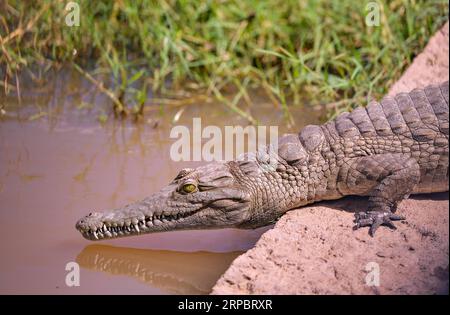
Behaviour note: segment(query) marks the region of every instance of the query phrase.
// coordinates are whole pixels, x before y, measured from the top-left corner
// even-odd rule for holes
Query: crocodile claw
[[[405,217],[398,215],[392,213],[388,211],[369,211],[367,212],[360,212],[355,214],[355,218],[354,222],[356,223],[353,229],[355,230],[361,227],[370,226],[369,230],[369,234],[373,237],[375,233],[379,226],[384,225],[390,228],[395,230],[396,228],[392,221],[405,220]]]

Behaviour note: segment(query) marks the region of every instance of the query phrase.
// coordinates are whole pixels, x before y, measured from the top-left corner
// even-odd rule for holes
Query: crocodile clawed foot
[[[355,218],[354,222],[356,223],[353,229],[355,230],[361,227],[370,226],[369,230],[369,234],[373,237],[375,233],[379,226],[383,225],[387,226],[392,229],[396,229],[396,228],[392,221],[405,220],[405,217],[398,215],[394,214],[389,211],[370,211],[366,212],[360,212],[355,214]]]

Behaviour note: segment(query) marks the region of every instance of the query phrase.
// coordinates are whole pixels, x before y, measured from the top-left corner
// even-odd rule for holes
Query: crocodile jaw
[[[193,211],[157,213],[138,213],[127,215],[123,214],[118,211],[109,213],[93,213],[79,220],[76,225],[77,230],[81,233],[84,238],[94,241],[98,240],[107,239],[144,234],[155,232],[160,232],[164,231],[185,229],[191,227],[198,218],[197,214],[199,210],[193,210]]]

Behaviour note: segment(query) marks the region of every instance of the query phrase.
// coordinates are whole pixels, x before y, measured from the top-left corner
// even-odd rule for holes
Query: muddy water
[[[252,247],[267,227],[254,230],[239,230],[233,229],[160,233],[93,243],[83,239],[74,228],[75,221],[90,211],[118,207],[145,197],[171,181],[181,168],[199,165],[205,162],[173,162],[168,152],[175,140],[169,138],[173,120],[180,107],[167,107],[162,111],[150,107],[145,119],[138,123],[122,122],[116,120],[110,115],[106,123],[99,123],[98,116],[109,113],[109,101],[75,73],[67,71],[43,74],[42,79],[34,82],[25,78],[22,82],[20,105],[17,96],[0,94],[0,106],[3,110],[0,116],[0,223],[0,293],[108,294],[112,293],[131,294],[207,294],[220,276],[237,256]],[[245,125],[245,121],[224,106],[205,102],[186,106],[177,123],[192,128],[192,117],[201,117],[203,125]],[[256,97],[251,112],[263,124],[279,126],[279,133],[288,131],[281,110]],[[318,113],[297,107],[292,113],[298,128],[308,123],[317,122]],[[66,265],[69,261],[80,264],[80,287],[66,286]]]

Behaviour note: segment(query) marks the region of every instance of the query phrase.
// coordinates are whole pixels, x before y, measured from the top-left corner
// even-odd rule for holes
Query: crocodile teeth
[[[112,236],[111,232],[107,231],[105,233],[106,236],[111,237],[112,237]]]
[[[103,232],[106,232],[107,230],[107,228],[105,224],[103,224]]]
[[[94,231],[93,234],[96,240],[97,239],[98,240],[99,239],[97,234],[98,233]]]
[[[140,232],[139,228],[137,224],[135,224],[134,227],[138,233]]]

